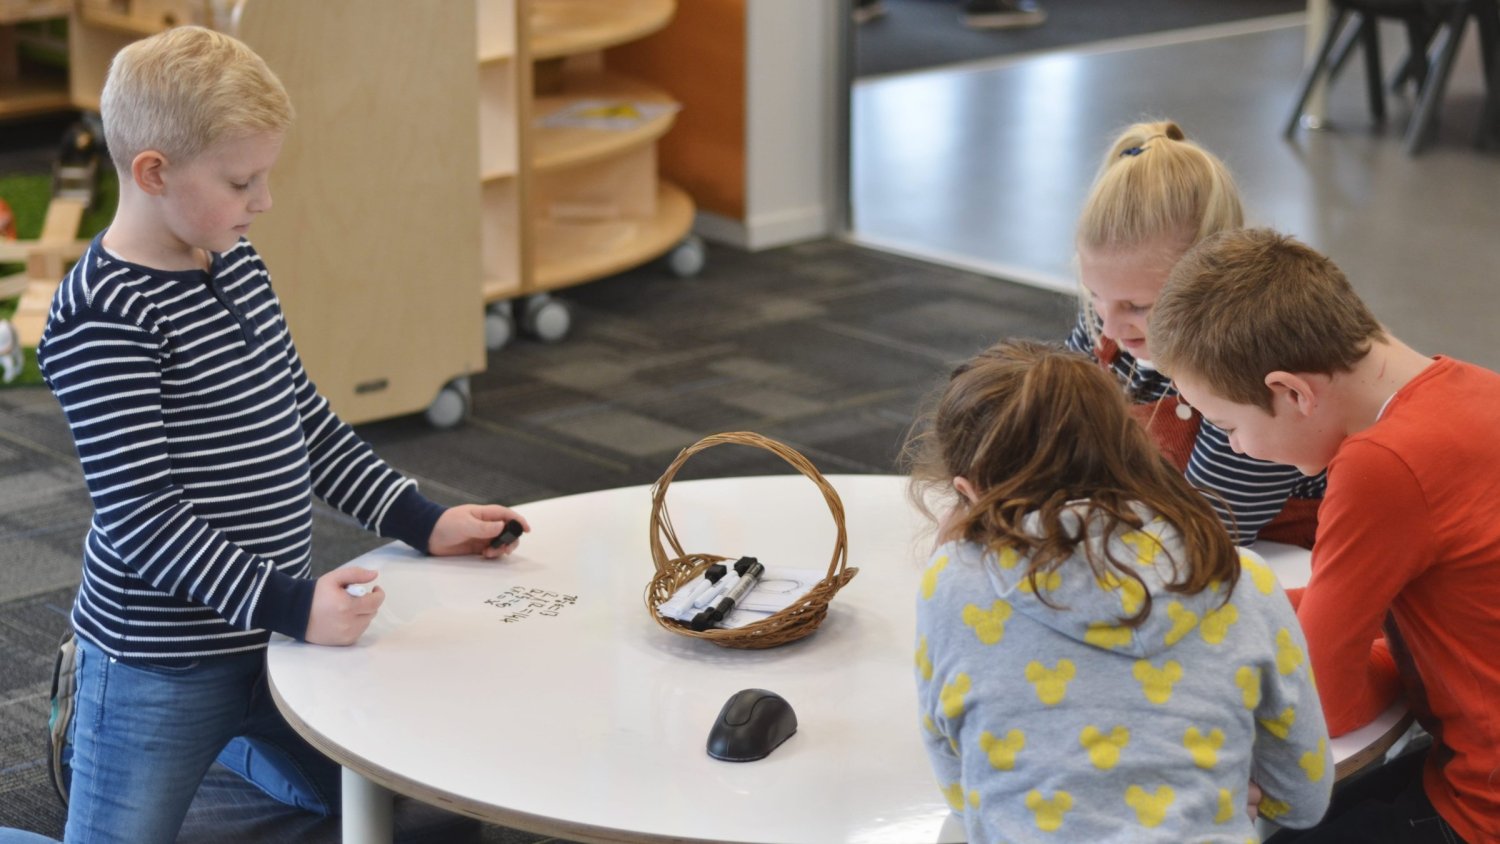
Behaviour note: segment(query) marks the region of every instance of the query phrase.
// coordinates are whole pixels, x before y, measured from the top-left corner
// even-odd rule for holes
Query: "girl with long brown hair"
[[[954,809],[963,812],[970,841],[1010,840],[1243,841],[1255,834],[1248,812],[1252,778],[1265,792],[1258,808],[1284,826],[1311,826],[1326,810],[1334,774],[1324,724],[1294,613],[1270,570],[1253,554],[1236,548],[1209,503],[1153,445],[1110,375],[1081,355],[1030,341],[1005,341],[959,366],[907,447],[914,499],[927,511],[939,499],[939,537],[918,595],[917,666],[920,713],[934,770]]]

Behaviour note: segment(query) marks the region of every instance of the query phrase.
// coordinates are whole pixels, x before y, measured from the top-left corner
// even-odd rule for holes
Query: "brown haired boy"
[[[1340,795],[1324,824],[1297,840],[1422,841],[1500,841],[1500,545],[1500,375],[1447,357],[1426,357],[1391,336],[1371,315],[1340,270],[1328,259],[1291,238],[1262,228],[1227,232],[1200,243],[1177,264],[1149,320],[1150,341],[1158,366],[1172,376],[1183,397],[1228,434],[1236,450],[1314,473],[1327,467],[1329,480],[1313,552],[1312,576],[1298,608],[1331,734],[1338,735],[1368,723],[1402,692],[1434,740],[1418,778],[1421,753],[1396,761]]]

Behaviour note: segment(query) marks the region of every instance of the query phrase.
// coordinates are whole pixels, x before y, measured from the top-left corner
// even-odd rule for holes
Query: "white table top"
[[[273,690],[294,726],[337,761],[381,785],[492,822],[584,841],[754,842],[784,844],[961,842],[964,832],[937,789],[919,738],[912,666],[915,592],[932,534],[905,498],[905,478],[889,476],[829,476],[845,505],[850,565],[861,571],[837,597],[818,632],[796,643],[761,651],[727,649],[664,631],[649,616],[642,597],[653,572],[648,543],[649,487],[631,487],[538,502],[520,508],[534,528],[514,555],[498,563],[469,558],[424,558],[398,542],[361,557],[354,564],[378,570],[388,600],[364,637],[353,648],[320,648],[277,637],[267,657]],[[667,495],[671,518],[686,551],[753,556],[770,565],[826,569],[834,544],[834,524],[816,486],[800,475],[675,482]],[[716,761],[704,752],[707,733],[727,697],[750,686],[771,689],[790,701],[799,719],[799,732],[763,761],[739,764]],[[563,595],[511,622],[521,605],[502,608],[514,588]],[[1334,741],[1336,760],[1369,743],[1356,734]]]

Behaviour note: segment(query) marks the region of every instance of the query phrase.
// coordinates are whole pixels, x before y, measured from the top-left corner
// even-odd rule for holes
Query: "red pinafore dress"
[[[1173,465],[1185,473],[1203,419],[1200,413],[1175,394],[1155,401],[1131,403],[1130,413],[1147,431],[1153,441]],[[1259,531],[1258,538],[1308,548],[1312,547],[1315,534],[1320,499],[1288,498],[1280,513]],[[1119,353],[1117,343],[1101,335],[1096,348],[1096,358],[1108,370]]]

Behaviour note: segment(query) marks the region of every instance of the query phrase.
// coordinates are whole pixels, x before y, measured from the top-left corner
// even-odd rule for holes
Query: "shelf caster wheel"
[[[667,255],[667,264],[670,271],[679,278],[688,278],[697,276],[703,269],[706,264],[707,254],[706,245],[701,237],[690,234]]]
[[[544,294],[528,298],[522,306],[521,327],[527,334],[547,343],[559,342],[566,337],[570,330],[572,318],[570,308],[562,301]]]
[[[508,301],[492,304],[486,309],[484,319],[484,335],[486,348],[493,352],[504,348],[514,339],[516,331],[515,319],[511,305]]]
[[[446,384],[424,413],[427,422],[433,427],[440,430],[447,430],[458,426],[468,415],[470,403],[470,391],[468,377],[460,377]]]

